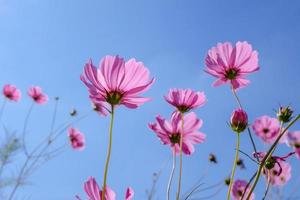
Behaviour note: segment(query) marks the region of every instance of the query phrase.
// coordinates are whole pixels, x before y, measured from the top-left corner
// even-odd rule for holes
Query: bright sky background
[[[228,175],[233,161],[235,136],[228,127],[226,123],[236,105],[228,86],[216,88],[211,87],[214,78],[203,72],[205,56],[208,50],[218,42],[246,40],[259,52],[260,71],[250,76],[251,86],[239,91],[240,98],[249,115],[251,121],[264,114],[273,115],[279,104],[289,104],[300,113],[299,77],[300,33],[300,3],[296,1],[236,1],[198,0],[182,1],[176,0],[154,1],[74,0],[0,0],[0,84],[13,83],[23,91],[23,100],[16,104],[8,104],[3,119],[9,130],[20,132],[30,103],[25,91],[31,85],[40,85],[48,95],[52,97],[48,105],[35,107],[29,125],[28,143],[33,146],[49,130],[55,95],[60,97],[58,124],[68,118],[68,112],[73,108],[78,109],[80,115],[84,115],[91,109],[86,88],[79,79],[85,62],[91,57],[96,64],[107,54],[123,56],[127,59],[134,57],[143,62],[150,70],[156,81],[152,88],[144,95],[154,99],[136,110],[117,108],[114,131],[112,159],[109,171],[108,184],[116,191],[118,199],[122,199],[128,185],[134,188],[137,200],[146,199],[145,190],[150,188],[152,173],[158,171],[165,161],[169,161],[166,165],[159,180],[155,199],[165,199],[165,191],[171,163],[169,159],[171,152],[169,148],[161,145],[155,134],[148,129],[147,123],[152,122],[158,113],[168,118],[173,109],[161,98],[172,87],[196,89],[206,93],[209,103],[196,111],[198,116],[204,120],[202,131],[207,134],[207,142],[196,147],[196,152],[190,157],[184,157],[183,180],[183,192],[187,191],[210,167],[202,187],[217,183]],[[67,147],[65,152],[38,170],[30,180],[30,184],[19,191],[17,197],[29,197],[33,200],[74,200],[75,193],[85,197],[82,186],[84,181],[90,176],[94,176],[101,183],[108,139],[107,135],[109,119],[90,112],[87,118],[74,126],[86,134],[87,146],[83,152],[76,152]],[[299,160],[293,159],[293,179],[286,188],[285,195],[289,193],[299,179]],[[236,178],[249,178],[256,168],[250,161],[246,161],[247,170],[237,170]],[[242,134],[242,150],[252,153],[247,134]],[[209,165],[207,159],[210,152],[217,154],[219,164],[215,166]],[[262,195],[265,185],[262,180],[256,191],[258,198]],[[224,199],[226,191],[225,187],[215,199]],[[279,154],[282,155],[290,150],[283,145]],[[258,138],[255,139],[261,151],[265,148]],[[200,193],[197,197],[209,195],[214,191]],[[16,172],[17,166],[11,166],[11,173]],[[68,140],[65,133],[60,143]],[[177,177],[172,192],[176,193]],[[299,122],[292,130],[300,129]]]

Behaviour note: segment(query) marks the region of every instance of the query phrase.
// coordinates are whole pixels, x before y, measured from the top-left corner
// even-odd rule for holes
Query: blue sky
[[[260,71],[250,76],[251,86],[239,91],[239,95],[248,113],[251,121],[264,114],[273,115],[279,104],[291,104],[295,110],[300,111],[299,79],[300,29],[300,3],[296,1],[219,1],[215,0],[191,1],[158,0],[148,1],[126,1],[66,0],[62,1],[46,0],[0,0],[0,84],[13,83],[23,90],[23,102],[8,105],[3,120],[10,130],[21,131],[23,121],[30,104],[25,92],[30,85],[40,85],[50,97],[60,96],[58,123],[64,121],[68,116],[69,109],[76,108],[81,115],[90,111],[90,105],[86,89],[79,79],[85,62],[91,57],[96,64],[107,54],[120,55],[128,59],[132,57],[144,62],[156,79],[155,84],[145,95],[154,99],[136,110],[121,108],[116,111],[112,159],[109,175],[108,183],[117,193],[118,199],[122,199],[128,184],[134,188],[137,199],[146,199],[145,190],[151,186],[151,174],[160,169],[161,165],[171,157],[169,147],[162,146],[156,137],[147,127],[147,122],[152,122],[157,114],[168,117],[173,109],[161,98],[169,89],[174,87],[195,89],[206,92],[208,102],[204,107],[195,111],[204,122],[202,130],[207,134],[207,142],[197,146],[195,154],[184,158],[184,166],[183,191],[188,190],[209,166],[209,172],[205,180],[206,186],[218,182],[229,173],[233,158],[235,136],[225,124],[236,105],[228,86],[216,88],[211,87],[213,78],[203,72],[205,55],[208,50],[218,42],[228,41],[233,42],[247,40],[259,53]],[[29,197],[33,200],[73,200],[76,193],[85,196],[82,187],[83,182],[90,176],[95,176],[101,183],[106,152],[108,124],[109,120],[93,113],[75,126],[86,134],[87,146],[84,152],[75,152],[68,148],[62,155],[51,161],[34,174],[29,185],[19,191],[18,197]],[[34,145],[50,127],[51,114],[54,103],[52,99],[47,106],[39,106],[35,108],[29,125],[29,145]],[[167,162],[158,185],[156,199],[164,199],[167,179],[171,163]],[[284,190],[288,193],[300,175],[299,170],[299,160],[292,159],[294,178]],[[236,178],[248,178],[256,168],[251,162],[246,161],[247,170],[238,170]],[[215,166],[208,165],[207,159],[209,152],[214,152],[221,162]],[[242,150],[251,152],[247,134],[242,136]],[[260,197],[265,185],[262,181],[256,192]],[[224,199],[226,188],[214,199]],[[283,154],[289,151],[284,145],[279,152]],[[265,147],[255,138],[261,150]],[[300,129],[298,123],[292,130]],[[64,143],[67,135],[59,142]],[[202,196],[210,194],[206,192]]]

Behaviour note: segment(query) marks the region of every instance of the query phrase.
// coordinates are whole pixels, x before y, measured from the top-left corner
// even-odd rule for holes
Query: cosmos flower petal
[[[134,196],[134,192],[132,188],[130,187],[128,187],[126,191],[125,200],[132,200]]]

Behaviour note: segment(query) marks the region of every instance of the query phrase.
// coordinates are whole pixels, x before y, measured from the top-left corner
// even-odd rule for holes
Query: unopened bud
[[[244,131],[247,128],[248,124],[248,118],[247,114],[244,110],[240,109],[236,109],[232,114],[230,122],[231,127],[234,132],[240,133]]]

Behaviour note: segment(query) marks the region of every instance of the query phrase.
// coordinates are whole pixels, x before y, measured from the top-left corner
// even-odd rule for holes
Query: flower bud
[[[234,132],[240,133],[244,131],[247,128],[248,124],[248,118],[247,114],[244,110],[240,109],[236,109],[232,114],[230,122],[231,127]]]
[[[224,181],[225,185],[229,186],[231,181],[230,178],[226,178]]]
[[[293,111],[292,110],[289,106],[285,107],[280,107],[278,113],[277,111],[277,116],[279,121],[285,123],[289,122],[292,118]]]
[[[211,153],[210,155],[209,153],[209,161],[212,163],[217,164],[217,159],[215,155]]]
[[[273,157],[269,158],[267,161],[266,159],[265,166],[268,170],[269,170],[273,169],[276,163],[276,159]]]

